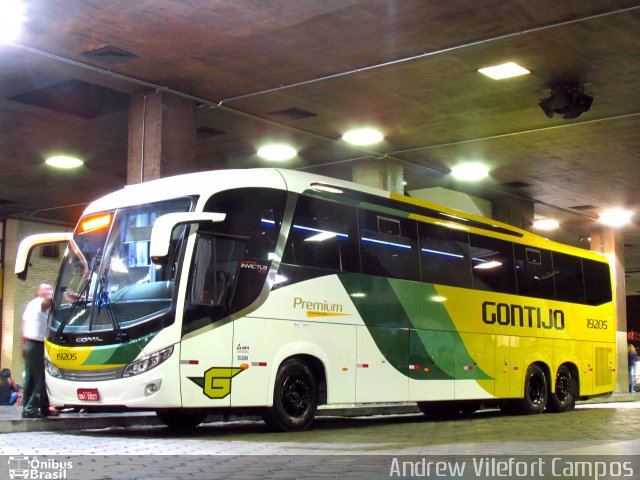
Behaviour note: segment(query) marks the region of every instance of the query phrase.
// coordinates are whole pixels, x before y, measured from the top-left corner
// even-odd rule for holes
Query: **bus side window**
[[[190,273],[183,325],[183,330],[187,332],[223,318],[230,313],[230,307],[238,277],[240,264],[245,245],[243,241],[211,235],[206,233],[199,233],[196,242]]]
[[[312,267],[336,271],[359,272],[359,266],[355,227],[356,223],[356,208],[305,196],[299,196],[292,225],[283,258],[284,263],[302,266]]]
[[[509,242],[479,235],[470,234],[470,240],[473,282],[473,287],[477,289],[503,293],[516,294],[516,279],[514,265],[513,244]]]
[[[417,243],[417,226],[415,221],[403,218],[393,218],[386,215],[381,215],[376,212],[360,209],[358,216],[360,232],[362,271],[367,274],[386,276],[411,280],[419,280],[420,275]]]
[[[516,265],[516,273],[518,289],[518,294],[545,299],[555,299],[554,280],[554,272],[551,260],[551,254],[549,251],[532,248],[517,244],[514,244],[514,250]]]
[[[586,303],[589,305],[600,305],[612,301],[612,293],[610,272],[608,264],[587,259],[583,259],[583,267],[586,296]]]
[[[420,249],[422,281],[432,283],[467,288],[471,288],[471,274],[468,233],[460,231],[425,223],[419,223]]]
[[[583,275],[581,258],[555,252],[552,255],[556,296],[556,300],[578,303],[585,303],[585,296]]]

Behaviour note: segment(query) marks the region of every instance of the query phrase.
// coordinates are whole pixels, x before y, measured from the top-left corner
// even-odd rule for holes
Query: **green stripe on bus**
[[[437,293],[433,285],[429,284],[358,274],[340,274],[338,277],[352,300],[374,341],[385,358],[396,370],[413,379],[474,379],[479,380],[492,378],[478,367],[468,370],[455,367],[463,365],[475,365],[443,303],[433,300]]]
[[[97,346],[88,356],[83,365],[122,365],[131,363],[140,353],[157,333],[153,333],[144,337],[123,344],[103,346]]]

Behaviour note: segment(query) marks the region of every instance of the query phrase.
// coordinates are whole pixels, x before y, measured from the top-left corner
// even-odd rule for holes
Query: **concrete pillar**
[[[534,203],[528,200],[512,197],[507,197],[492,201],[493,219],[506,223],[525,230],[531,231],[532,229],[534,214]]]
[[[156,91],[132,96],[130,101],[127,179],[127,184],[134,184],[169,176],[193,171],[195,162],[196,120],[196,102],[161,91]]]
[[[614,299],[616,322],[617,370],[616,392],[628,392],[629,388],[627,352],[627,326],[624,259],[624,246],[623,231],[602,227],[591,232],[591,250],[605,255],[609,260],[611,266],[614,285]]]
[[[354,182],[364,185],[401,194],[404,192],[403,173],[402,166],[397,162],[392,160],[386,159],[371,158],[354,162],[352,169],[352,178]]]

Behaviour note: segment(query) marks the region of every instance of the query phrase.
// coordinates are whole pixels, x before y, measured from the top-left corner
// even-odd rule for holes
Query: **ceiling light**
[[[488,169],[485,165],[478,163],[463,163],[452,168],[452,174],[456,180],[465,181],[477,181],[482,179],[488,176]]]
[[[549,231],[557,229],[559,227],[559,223],[557,220],[548,218],[542,218],[534,221],[533,226],[534,229],[544,231]]]
[[[0,44],[13,42],[19,35],[22,24],[24,20],[25,6],[19,2],[14,0],[4,0],[0,2]]]
[[[289,145],[285,144],[270,144],[262,147],[257,151],[258,155],[264,159],[271,161],[280,161],[289,160],[295,157],[298,152],[294,148]]]
[[[614,227],[618,227],[623,226],[629,223],[633,214],[633,212],[619,208],[614,208],[602,212],[599,217],[600,222],[606,225]]]
[[[478,72],[495,80],[510,78],[522,75],[528,74],[531,72],[523,67],[513,62],[508,62],[508,63],[479,69]]]
[[[375,129],[369,128],[362,128],[360,129],[350,130],[343,135],[342,138],[345,142],[356,145],[368,145],[380,142],[384,138],[381,132]]]
[[[68,156],[62,155],[52,156],[45,160],[46,164],[53,167],[63,169],[71,169],[79,167],[85,163],[83,161],[75,157]]]

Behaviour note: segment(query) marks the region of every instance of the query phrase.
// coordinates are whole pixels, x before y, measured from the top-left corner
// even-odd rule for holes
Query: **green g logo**
[[[203,391],[206,396],[213,399],[220,399],[224,398],[231,393],[231,379],[243,370],[239,368],[213,367],[205,371],[204,378]]]

